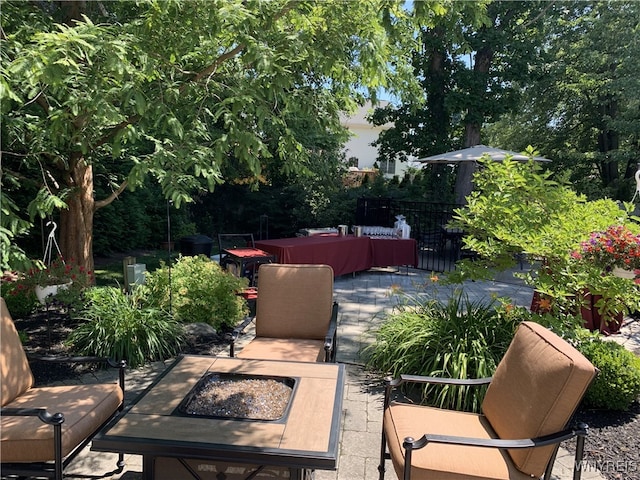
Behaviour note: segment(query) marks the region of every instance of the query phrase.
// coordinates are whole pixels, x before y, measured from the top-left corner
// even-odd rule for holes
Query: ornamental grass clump
[[[180,351],[184,336],[183,326],[172,318],[168,312],[161,309],[141,306],[140,297],[136,291],[129,295],[123,293],[118,287],[96,287],[87,290],[85,296],[87,304],[80,314],[80,321],[85,320],[68,336],[67,343],[73,352],[80,355],[100,356],[120,360],[126,360],[128,365],[133,368],[143,365],[148,361],[163,360],[173,357]]]
[[[488,302],[470,300],[467,295],[460,291],[450,297],[446,303],[423,296],[412,297],[411,301],[397,307],[386,317],[385,322],[375,333],[375,341],[363,351],[369,367],[395,377],[405,374],[461,379],[491,377],[510,343],[519,321],[495,300]],[[419,393],[423,403],[444,408],[478,412],[487,387],[425,385]]]

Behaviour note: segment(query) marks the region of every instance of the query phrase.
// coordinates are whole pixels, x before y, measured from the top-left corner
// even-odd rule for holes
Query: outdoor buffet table
[[[371,238],[372,252],[372,266],[376,267],[397,266],[410,266],[417,268],[419,260],[418,258],[417,243],[415,239],[398,239],[376,238]]]
[[[174,480],[178,478],[191,478],[189,470],[197,472],[204,479],[226,478],[230,479],[245,478],[257,469],[265,473],[289,469],[289,480],[307,480],[314,469],[336,470],[344,388],[344,364],[256,360],[222,357],[187,355],[178,358],[145,392],[134,404],[93,439],[92,450],[143,455],[143,480]],[[257,419],[214,416],[190,416],[180,411],[181,406],[190,396],[201,380],[210,375],[223,377],[282,378],[295,385],[284,416],[278,419]],[[252,394],[247,393],[246,403],[252,402]]]
[[[414,267],[418,266],[417,242],[413,239],[380,238],[330,235],[320,235],[316,236],[285,238],[281,239],[256,241],[256,247],[276,256],[278,263],[293,264],[326,264],[332,267],[336,276],[367,270],[373,267],[409,265]]]

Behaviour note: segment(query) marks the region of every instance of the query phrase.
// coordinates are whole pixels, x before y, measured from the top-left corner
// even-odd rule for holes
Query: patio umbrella
[[[456,203],[461,204],[466,204],[466,198],[473,189],[472,180],[473,174],[477,167],[477,162],[484,154],[488,154],[494,161],[503,161],[507,155],[511,155],[513,160],[520,161],[527,161],[529,156],[510,151],[482,145],[476,145],[461,150],[453,151],[418,159],[414,161],[418,163],[451,164],[460,164],[457,175],[455,189]],[[535,161],[544,162],[548,162],[551,160],[541,157],[533,157]]]
[[[526,161],[530,158],[525,155],[510,151],[482,145],[478,145],[467,148],[417,159],[416,162],[423,163],[447,163],[451,164],[459,162],[477,162],[484,154],[488,154],[494,161],[503,161],[507,155],[511,155],[513,160],[520,161]],[[534,160],[542,162],[548,162],[552,160],[541,157],[533,157]]]

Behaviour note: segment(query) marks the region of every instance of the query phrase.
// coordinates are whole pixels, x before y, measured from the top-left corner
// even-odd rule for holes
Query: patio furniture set
[[[60,480],[75,451],[89,443],[94,451],[119,453],[119,467],[124,454],[143,455],[143,479],[188,479],[203,480],[269,478],[311,479],[315,470],[336,470],[340,442],[345,373],[344,365],[336,362],[338,304],[333,301],[333,269],[327,265],[294,265],[269,263],[261,265],[257,284],[256,337],[238,353],[232,344],[229,357],[185,355],[177,358],[130,406],[123,407],[124,367],[118,384],[32,388],[29,366],[10,315],[2,299],[2,350],[1,354],[2,392],[2,477],[43,475]],[[518,479],[548,477],[560,442],[577,437],[575,480],[579,478],[586,426],[572,426],[571,417],[597,370],[573,347],[542,326],[525,322],[520,326],[506,354],[492,378],[467,382],[471,385],[489,384],[480,415],[396,401],[393,390],[409,382],[446,383],[445,379],[405,375],[397,379],[386,379],[379,471],[383,480],[387,459],[402,480],[437,478],[491,478]],[[234,332],[234,340],[246,326],[246,322]],[[258,387],[238,388],[259,381]],[[285,394],[269,396],[274,389]]]

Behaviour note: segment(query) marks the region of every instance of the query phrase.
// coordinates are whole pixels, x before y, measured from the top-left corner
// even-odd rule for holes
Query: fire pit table
[[[334,364],[259,360],[206,356],[186,355],[178,358],[135,402],[93,439],[91,450],[143,455],[143,479],[158,480],[192,479],[199,480],[285,478],[293,480],[309,480],[314,469],[332,470],[336,468],[344,383],[344,365]]]

